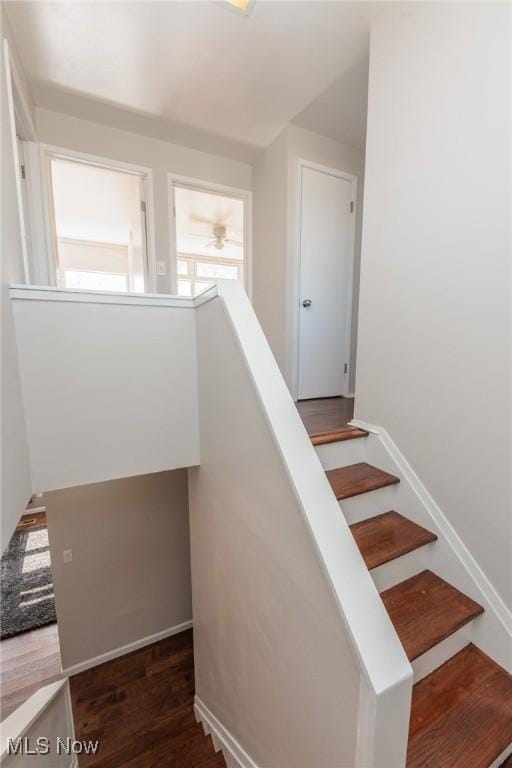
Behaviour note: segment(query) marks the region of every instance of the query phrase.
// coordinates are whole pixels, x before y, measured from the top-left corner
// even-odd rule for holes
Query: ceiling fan
[[[196,218],[196,220],[201,221],[212,225],[212,235],[208,234],[206,235],[194,233],[190,233],[191,236],[203,238],[208,240],[204,247],[214,247],[219,250],[223,249],[226,244],[231,244],[240,246],[244,245],[242,241],[235,240],[227,237],[227,229],[226,225]]]

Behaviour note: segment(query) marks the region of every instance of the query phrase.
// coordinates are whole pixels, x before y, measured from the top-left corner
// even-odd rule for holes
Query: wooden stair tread
[[[483,607],[430,571],[424,571],[400,583],[381,593],[381,597],[399,636],[409,660],[413,660],[440,642],[483,612]]]
[[[349,498],[356,495],[398,483],[399,483],[399,478],[365,462],[358,463],[326,471],[327,477],[338,500]]]
[[[469,645],[436,670],[415,685],[413,691],[407,761],[407,768],[487,768],[504,752],[512,741],[512,676],[473,645]]]
[[[314,446],[320,445],[365,437],[366,437],[370,434],[366,431],[357,427],[348,426],[322,432],[310,433],[310,438]]]
[[[411,521],[394,511],[390,511],[362,521],[349,526],[367,566],[370,570],[395,559],[418,548],[436,540],[437,536],[421,526]]]

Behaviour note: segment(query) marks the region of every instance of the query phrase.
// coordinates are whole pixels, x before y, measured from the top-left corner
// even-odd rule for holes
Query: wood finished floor
[[[32,631],[26,632],[0,642],[0,680],[1,687],[0,704],[0,717],[2,721],[42,686],[58,679],[61,675],[61,661],[57,625],[53,624]]]
[[[226,768],[222,753],[215,753],[210,737],[205,737],[201,725],[196,723],[193,709],[194,685],[193,646],[192,629],[149,646],[74,676],[70,680],[76,735],[78,739],[98,739],[100,743],[98,754],[80,757],[80,768]]]
[[[347,426],[348,422],[353,418],[354,410],[354,398],[335,397],[331,398],[314,399],[298,401],[296,405],[304,424],[308,434],[313,435],[325,433],[339,429]]]
[[[3,720],[42,686],[59,679],[61,675],[61,660],[57,624],[52,624],[8,638],[0,642],[0,719]],[[29,506],[25,514],[21,517],[16,530],[23,530],[35,528],[46,523],[46,513],[38,507],[33,512]]]

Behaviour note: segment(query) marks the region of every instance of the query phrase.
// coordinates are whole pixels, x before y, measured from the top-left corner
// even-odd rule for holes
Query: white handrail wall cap
[[[305,430],[261,328],[242,288],[238,284],[218,281],[218,294],[225,305],[253,381],[306,520],[312,531],[325,572],[330,582],[348,633],[368,683],[377,696],[402,684],[412,685],[412,669],[393,626],[332,492],[319,461]],[[311,471],[316,464],[318,472]]]
[[[9,743],[9,739],[16,739],[21,737],[25,734],[46,708],[56,697],[69,681],[66,677],[57,681],[44,686],[38,690],[3,721],[0,725],[0,750],[0,760],[4,758],[7,754]]]
[[[18,285],[10,285],[10,299],[19,300],[59,301],[69,302],[136,305],[149,306],[164,306],[193,308],[195,304],[195,298],[166,294],[146,294],[119,292],[96,291],[77,289],[60,288],[52,286]]]

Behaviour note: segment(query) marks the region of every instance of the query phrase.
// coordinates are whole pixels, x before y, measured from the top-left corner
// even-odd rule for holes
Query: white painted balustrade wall
[[[19,356],[34,490],[45,490],[189,466],[189,482],[197,714],[241,765],[310,768],[355,766],[397,768],[405,763],[412,671],[311,444],[248,299],[240,285],[227,283],[194,299],[100,294],[23,287],[11,289]]]

